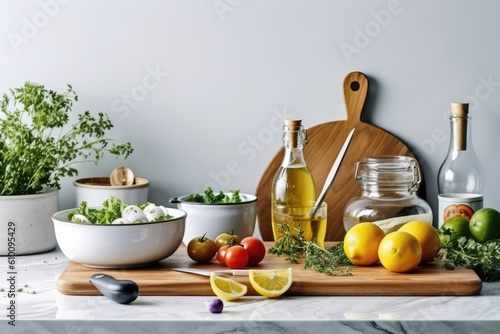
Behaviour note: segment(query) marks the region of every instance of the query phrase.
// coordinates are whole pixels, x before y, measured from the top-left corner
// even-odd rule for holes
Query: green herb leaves
[[[238,203],[242,201],[241,197],[238,190],[230,190],[231,196],[227,195],[221,191],[217,196],[209,186],[205,191],[205,195],[197,194],[190,194],[187,199],[189,201],[199,203],[217,204],[232,203]]]
[[[453,270],[457,267],[463,267],[474,270],[481,280],[487,282],[491,282],[500,280],[500,239],[491,240],[484,243],[480,243],[471,238],[467,238],[463,236],[458,238],[447,238],[436,258],[443,261],[444,268]]]
[[[78,115],[78,120],[72,125],[68,125],[73,104],[79,98],[69,84],[67,91],[62,94],[47,89],[43,86],[27,82],[22,87],[10,90],[10,94],[3,94],[0,104],[0,195],[12,195],[33,194],[39,192],[45,187],[52,187],[60,189],[60,181],[63,176],[75,176],[79,173],[71,165],[82,162],[94,162],[96,165],[105,153],[127,157],[134,151],[130,143],[121,143],[105,137],[106,132],[114,127],[106,113],[99,113],[96,118],[87,111]]]
[[[278,224],[278,229],[283,236],[277,241],[274,247],[269,248],[268,252],[279,256],[283,255],[287,256],[285,260],[296,263],[304,256],[304,267],[307,269],[312,269],[328,275],[339,276],[352,276],[349,266],[353,264],[347,257],[343,249],[343,243],[341,242],[326,250],[317,245],[314,241],[306,241],[303,236],[303,231],[298,227],[292,232],[287,224]]]

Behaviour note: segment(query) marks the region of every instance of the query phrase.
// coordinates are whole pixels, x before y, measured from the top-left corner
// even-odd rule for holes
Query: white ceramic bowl
[[[139,204],[146,203],[148,199],[149,180],[142,178],[135,177],[134,184],[126,186],[112,186],[109,177],[92,177],[75,180],[73,183],[76,189],[76,206],[78,206],[81,201],[86,201],[89,206],[102,206],[105,200],[112,196],[122,200],[124,203],[133,204]]]
[[[52,216],[57,241],[64,255],[69,259],[89,267],[102,268],[124,268],[145,266],[167,258],[175,252],[181,244],[184,233],[186,213],[181,210],[168,208],[168,213],[174,217],[165,221],[134,224],[92,224],[76,223],[68,221],[68,213],[76,209],[71,209],[58,212]]]
[[[171,203],[177,204],[178,209],[185,211],[188,215],[186,219],[186,225],[183,242],[186,246],[191,239],[204,235],[214,240],[219,234],[232,231],[241,238],[253,235],[256,223],[256,216],[257,196],[246,194],[240,194],[243,201],[238,203],[216,204],[197,203],[188,201],[189,195],[170,199]],[[232,196],[228,192],[227,195]]]

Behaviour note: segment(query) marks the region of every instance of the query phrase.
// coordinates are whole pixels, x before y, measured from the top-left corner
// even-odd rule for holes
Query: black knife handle
[[[113,277],[109,275],[99,273],[91,276],[89,282],[97,288],[103,295],[116,302],[122,304],[128,304],[134,301],[138,296],[139,290],[138,286],[134,281],[128,280],[118,280]]]

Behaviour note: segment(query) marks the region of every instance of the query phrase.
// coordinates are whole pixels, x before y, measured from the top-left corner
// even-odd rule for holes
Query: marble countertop
[[[344,296],[322,297],[283,297],[276,299],[267,299],[263,297],[249,296],[233,302],[225,302],[224,311],[220,314],[208,313],[204,303],[213,297],[140,296],[132,304],[126,305],[117,304],[103,296],[70,296],[59,293],[55,288],[57,279],[68,263],[67,259],[58,248],[50,252],[15,258],[15,298],[10,294],[8,257],[0,258],[3,275],[0,285],[3,315],[0,324],[0,333],[59,333],[72,334],[95,333],[217,333],[301,333],[305,332],[324,333],[340,332],[345,333],[478,333],[497,333],[500,322],[500,283],[484,283],[480,294],[476,296],[455,297],[451,296],[420,297],[399,297],[395,296],[377,297]],[[12,313],[12,302],[16,309]]]

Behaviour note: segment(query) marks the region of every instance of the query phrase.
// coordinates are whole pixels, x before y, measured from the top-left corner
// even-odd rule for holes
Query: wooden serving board
[[[316,187],[316,196],[318,197],[323,187],[328,174],[346,138],[354,127],[356,130],[332,185],[325,199],[328,206],[328,222],[326,240],[333,241],[342,241],[345,234],[343,223],[343,216],[347,203],[352,199],[361,195],[361,189],[358,181],[354,176],[355,163],[361,161],[370,156],[397,155],[415,157],[409,147],[395,136],[383,129],[362,121],[361,118],[369,86],[368,78],[362,72],[352,72],[345,77],[343,85],[344,96],[347,112],[347,120],[337,121],[320,124],[307,129],[307,138],[308,142],[304,147],[304,158],[314,178]],[[256,189],[258,225],[263,240],[273,241],[273,237],[271,221],[271,194],[274,177],[283,159],[284,149],[280,148],[263,173]],[[425,193],[423,177],[419,193],[421,198]]]
[[[331,296],[340,295],[367,296],[381,295],[385,296],[394,295],[406,296],[425,295],[449,295],[454,296],[479,294],[482,287],[482,282],[472,270],[461,268],[452,271],[442,268],[440,263],[433,263],[409,273],[393,273],[380,266],[366,267],[352,266],[352,276],[329,276],[306,268],[301,264],[291,264],[282,257],[266,253],[265,259],[255,269],[293,268],[293,284],[286,294],[290,296]],[[209,277],[175,271],[171,268],[182,267],[188,267],[211,270],[229,269],[214,260],[206,264],[197,264],[188,258],[185,246],[181,246],[175,254],[153,266],[133,269],[93,269],[74,262],[70,262],[57,281],[57,288],[59,292],[69,295],[97,295],[101,293],[87,281],[93,274],[104,273],[119,279],[127,279],[135,281],[139,286],[139,295],[190,296],[214,296],[209,281]],[[229,276],[233,279],[248,286],[248,295],[258,295],[251,285],[247,276]],[[266,242],[266,249],[272,246],[272,242]],[[330,247],[333,243],[327,243],[326,247]]]

